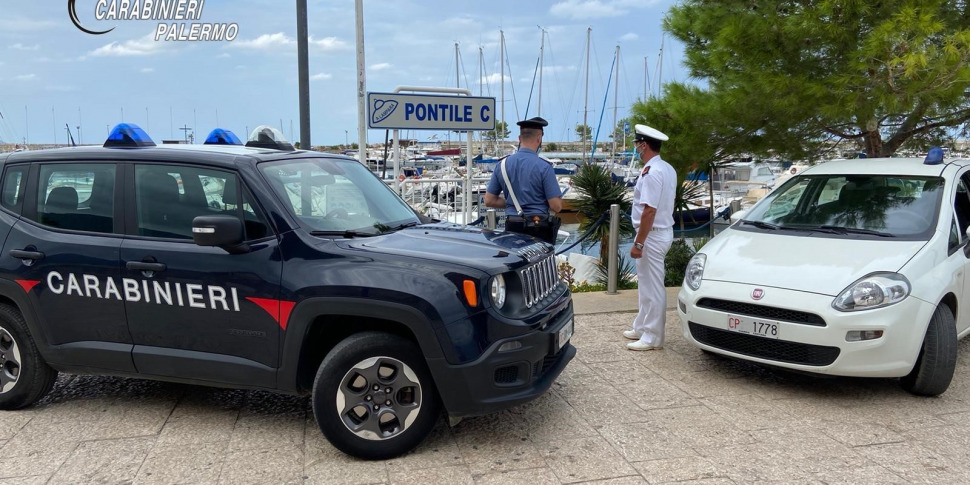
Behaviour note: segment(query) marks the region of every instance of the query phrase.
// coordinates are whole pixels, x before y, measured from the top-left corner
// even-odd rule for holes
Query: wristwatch
[[[637,249],[642,250],[644,246],[643,243],[638,242],[634,242],[633,246]]]

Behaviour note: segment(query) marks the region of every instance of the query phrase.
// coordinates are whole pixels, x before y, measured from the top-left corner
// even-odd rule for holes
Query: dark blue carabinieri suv
[[[137,126],[119,124],[103,147],[80,147],[0,155],[0,237],[0,409],[17,409],[37,402],[53,387],[58,372],[112,375],[310,395],[319,428],[336,447],[358,457],[376,459],[403,454],[425,439],[443,409],[451,419],[485,414],[533,399],[546,391],[576,352],[569,342],[574,323],[570,291],[558,277],[552,247],[525,236],[423,220],[402,199],[353,158],[292,149],[271,128],[259,127],[244,147],[230,132],[215,131],[206,145],[155,145]]]

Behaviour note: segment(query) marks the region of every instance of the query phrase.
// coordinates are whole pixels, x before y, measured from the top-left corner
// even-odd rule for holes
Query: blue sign
[[[370,92],[368,96],[368,127],[372,129],[411,129],[475,131],[495,130],[495,98],[481,97],[388,93],[378,93]]]
[[[623,126],[623,130],[625,133],[630,131],[630,123],[627,121],[625,121]]]

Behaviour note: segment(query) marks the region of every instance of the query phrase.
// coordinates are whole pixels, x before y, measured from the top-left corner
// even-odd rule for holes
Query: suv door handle
[[[146,271],[150,271],[157,272],[166,270],[166,265],[163,263],[158,263],[135,261],[130,261],[126,263],[126,268],[129,270]]]
[[[10,256],[18,259],[25,260],[29,260],[34,261],[43,259],[45,257],[44,253],[36,251],[20,250],[13,249],[9,252]]]

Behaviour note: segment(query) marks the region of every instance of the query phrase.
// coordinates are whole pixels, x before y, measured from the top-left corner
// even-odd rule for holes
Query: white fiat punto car
[[[945,160],[936,148],[926,160],[897,158],[830,161],[805,170],[765,197],[748,211],[732,217],[733,224],[700,249],[688,265],[686,276],[677,300],[685,338],[706,351],[789,369],[841,376],[900,377],[902,388],[919,395],[939,395],[947,389],[954,371],[958,339],[970,333],[970,243],[970,160]]]

